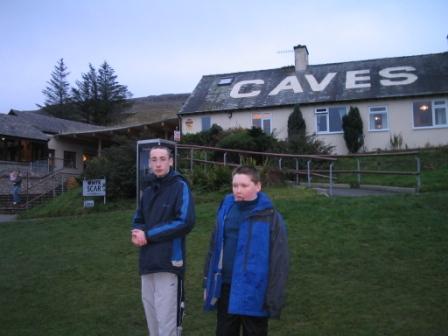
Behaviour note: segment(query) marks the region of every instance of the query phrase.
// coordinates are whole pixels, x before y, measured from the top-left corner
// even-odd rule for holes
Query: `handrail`
[[[329,157],[338,158],[352,158],[363,157],[367,157],[396,156],[408,156],[420,154],[420,152],[418,151],[407,151],[403,152],[388,152],[380,153],[376,152],[366,153],[351,154],[343,155],[328,155]],[[324,157],[327,155],[323,155]]]
[[[56,190],[59,186],[62,186],[62,193],[64,187],[63,185],[65,176],[66,177],[73,176],[78,176],[78,174],[67,172],[63,172],[60,170],[57,171],[52,173],[46,176],[38,182],[34,184],[26,189],[27,195],[27,199],[25,203],[25,206],[27,209],[29,204],[35,202],[40,199],[44,197],[47,193],[53,191],[54,195]],[[38,195],[31,199],[28,199],[29,191],[33,189],[36,189],[37,187],[49,182],[52,181],[57,180],[55,179],[59,177],[62,177],[61,183],[57,183],[56,187],[54,183],[46,192],[38,194]]]
[[[359,161],[360,157],[373,158],[399,156],[411,156],[420,154],[420,151],[389,152],[387,153],[368,153],[345,155],[300,155],[281,153],[258,152],[252,151],[222,148],[195,145],[179,144],[176,147],[181,150],[190,150],[190,156],[186,158],[190,163],[190,170],[192,170],[194,162],[212,165],[235,166],[239,164],[227,162],[227,153],[231,153],[255,155],[259,155],[263,157],[269,157],[278,158],[278,166],[280,170],[286,171],[295,175],[297,185],[299,182],[299,175],[307,175],[308,185],[310,188],[312,176],[316,176],[325,178],[329,180],[330,196],[332,193],[333,185],[335,178],[334,176],[338,174],[356,174],[358,178],[358,182],[360,185],[361,174],[404,176],[416,176],[416,184],[415,191],[419,193],[421,186],[421,182],[420,178],[421,174],[420,160],[418,156],[416,158],[416,171],[401,171],[393,170],[389,171],[381,170],[362,170]],[[224,152],[223,162],[207,160],[207,155],[205,155],[205,160],[192,157],[195,150],[202,151]],[[337,160],[344,158],[349,158],[357,160],[357,169],[335,169],[334,164]],[[329,169],[311,169],[311,161],[326,161],[330,163]],[[286,158],[295,159],[296,169],[284,168],[282,164],[282,158]],[[307,159],[306,170],[299,168],[299,159]]]
[[[337,159],[330,156],[320,155],[310,155],[292,154],[282,153],[260,152],[243,150],[213,147],[194,145],[188,145],[181,144],[177,145],[177,149],[191,149],[210,150],[220,152],[229,152],[233,153],[246,154],[261,155],[275,157],[297,158],[301,158],[305,159],[310,158],[319,160],[332,161],[336,161]]]

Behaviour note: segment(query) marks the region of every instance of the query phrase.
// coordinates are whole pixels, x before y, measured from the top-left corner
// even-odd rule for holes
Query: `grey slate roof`
[[[4,114],[0,114],[0,135],[10,136],[12,137],[28,139],[42,141],[49,141],[49,136],[45,134],[38,129],[34,127],[28,123],[24,123],[23,120],[18,119],[14,116]]]
[[[309,65],[306,70],[297,72],[293,66],[274,69],[203,76],[199,83],[178,114],[181,115],[201,112],[228,111],[293,105],[298,103],[303,104],[330,103],[334,102],[368,100],[375,99],[413,97],[448,93],[448,52],[444,53],[355,61],[340,63],[313,65]],[[388,67],[411,66],[417,70],[411,72],[419,77],[413,84],[404,85],[384,86],[380,84],[380,80],[385,78],[380,76],[379,71]],[[371,88],[346,89],[346,71],[369,70]],[[259,96],[244,98],[231,98],[230,92],[234,84],[241,81],[259,79],[265,81],[262,85],[250,84],[240,90],[261,90]],[[268,95],[283,79],[295,74],[304,91],[296,94],[291,90],[285,90],[275,95]],[[321,82],[330,71],[337,74],[324,90],[313,92],[305,77],[306,74],[312,74],[317,82]],[[220,79],[233,77],[232,85],[217,85]]]
[[[14,110],[9,113],[10,116],[13,116],[22,123],[31,125],[37,129],[44,133],[53,134],[63,133],[75,131],[79,131],[100,130],[105,127],[95,125],[63,119],[45,115],[40,113],[24,111],[18,111]]]

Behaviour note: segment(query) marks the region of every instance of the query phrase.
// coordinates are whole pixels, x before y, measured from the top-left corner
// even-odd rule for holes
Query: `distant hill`
[[[169,119],[177,118],[177,113],[181,108],[189,96],[188,92],[183,94],[173,94],[153,95],[145,97],[135,98],[128,100],[134,104],[123,111],[123,119],[118,123],[119,125],[128,124],[149,123]]]
[[[157,122],[170,119],[177,119],[177,113],[190,95],[189,93],[184,93],[180,94],[173,94],[151,95],[146,97],[142,97],[129,99],[132,105],[122,111],[122,118],[112,125],[111,126],[132,125]],[[41,115],[50,116],[47,112],[42,109],[37,110],[23,111],[11,110],[10,113],[15,111],[20,112],[29,112],[36,113]],[[77,121],[76,119],[68,119]]]

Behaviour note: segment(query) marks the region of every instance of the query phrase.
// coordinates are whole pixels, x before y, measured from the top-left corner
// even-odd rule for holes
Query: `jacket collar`
[[[263,192],[259,192],[258,195],[258,201],[252,212],[256,212],[274,208],[273,207],[273,204],[271,200],[267,194]],[[234,194],[230,194],[226,195],[222,204],[222,207],[225,212],[233,205],[235,204],[235,199],[233,195]]]
[[[154,187],[159,187],[162,185],[168,184],[175,180],[177,176],[181,176],[172,168],[170,168],[170,171],[165,176],[161,177],[157,177],[155,174],[151,173],[148,177],[147,181],[149,186]]]

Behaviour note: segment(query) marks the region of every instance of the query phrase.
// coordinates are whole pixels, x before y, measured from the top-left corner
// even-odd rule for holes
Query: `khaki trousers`
[[[149,336],[180,336],[180,329],[177,325],[178,307],[178,276],[172,273],[162,272],[143,275],[141,277],[141,285],[142,299],[148,327]]]

